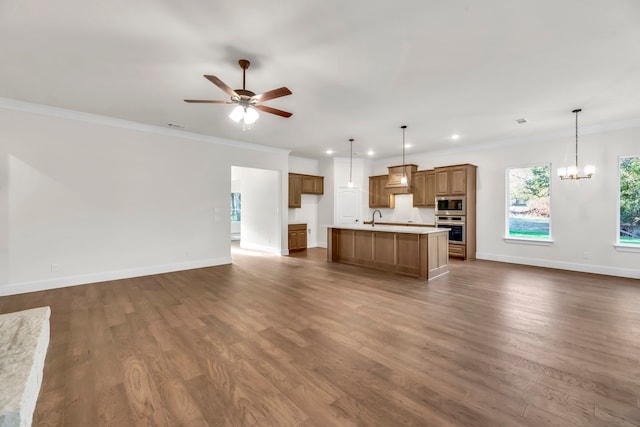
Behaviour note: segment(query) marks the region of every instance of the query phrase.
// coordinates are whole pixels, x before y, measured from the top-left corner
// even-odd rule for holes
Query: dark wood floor
[[[131,425],[244,426],[640,426],[640,281],[479,261],[453,263],[449,276],[429,282],[324,261],[325,250],[314,249],[289,257],[234,252],[231,265],[0,298],[0,313],[47,305],[51,306],[51,337],[41,393],[34,417],[35,426],[126,426]]]

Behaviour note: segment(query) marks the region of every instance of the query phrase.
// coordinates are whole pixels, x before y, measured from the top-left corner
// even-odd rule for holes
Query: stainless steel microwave
[[[444,196],[442,197],[436,197],[435,215],[466,215],[466,198],[463,196]]]

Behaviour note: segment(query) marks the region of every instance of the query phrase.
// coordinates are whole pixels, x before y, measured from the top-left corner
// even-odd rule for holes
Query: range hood
[[[388,167],[388,182],[384,189],[386,194],[408,194],[412,193],[413,189],[412,183],[413,173],[417,171],[418,166],[414,164],[404,164],[404,174],[407,179],[407,185],[401,183],[401,179],[403,175],[403,165]]]

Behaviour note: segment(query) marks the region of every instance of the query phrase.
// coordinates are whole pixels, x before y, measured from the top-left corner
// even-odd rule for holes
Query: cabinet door
[[[298,249],[297,248],[297,232],[293,231],[289,231],[288,234],[288,247],[290,251]]]
[[[313,183],[313,190],[314,194],[317,194],[322,195],[324,192],[324,177],[320,176],[314,176]]]
[[[437,169],[435,172],[436,178],[435,176],[436,182],[436,196],[443,196],[448,195],[449,191],[449,169]]]
[[[462,167],[456,167],[450,169],[449,176],[449,190],[451,195],[466,195],[466,168]]]
[[[301,206],[302,180],[302,176],[295,174],[289,174],[289,204],[288,202],[289,208],[300,208]]]
[[[418,171],[413,174],[413,207],[425,207],[427,204],[427,175],[426,171]]]
[[[297,249],[306,249],[307,247],[307,234],[306,230],[304,231],[298,231],[297,234]]]
[[[435,207],[436,187],[436,176],[434,170],[427,170],[426,173],[426,189],[425,196],[426,200],[425,203],[425,207]]]
[[[303,175],[302,177],[301,175],[302,181],[302,193],[305,194],[313,194],[314,192],[314,177],[312,176]]]
[[[395,200],[393,196],[386,193],[385,190],[388,180],[388,175],[381,175],[379,176],[375,176],[369,177],[369,208],[393,208]]]

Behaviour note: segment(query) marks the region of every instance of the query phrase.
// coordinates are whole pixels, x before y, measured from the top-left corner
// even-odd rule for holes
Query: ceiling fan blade
[[[253,96],[252,98],[259,102],[263,102],[268,100],[285,96],[293,94],[287,87],[282,87],[277,89],[272,90],[259,94]]]
[[[292,113],[277,109],[263,105],[258,104],[253,106],[255,108],[265,112],[281,116],[287,118],[291,117]]]
[[[238,98],[239,100],[240,96],[237,93],[218,78],[215,76],[209,75],[205,75],[203,76],[221,89],[231,97],[234,98]]]
[[[189,100],[185,99],[184,101],[188,103],[208,103],[227,104],[232,104],[233,102],[234,101],[218,100]]]

